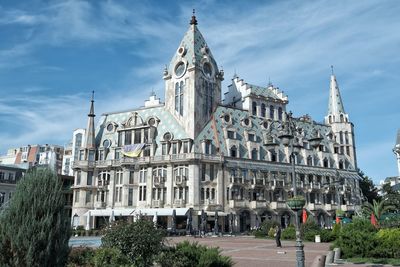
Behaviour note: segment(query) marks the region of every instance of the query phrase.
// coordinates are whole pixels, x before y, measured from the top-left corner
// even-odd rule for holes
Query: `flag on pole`
[[[302,221],[304,224],[307,220],[307,212],[304,208],[303,210],[302,217]]]

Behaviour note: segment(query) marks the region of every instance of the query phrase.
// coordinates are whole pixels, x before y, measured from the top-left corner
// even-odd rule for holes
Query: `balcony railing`
[[[266,201],[258,200],[254,201],[251,201],[250,204],[250,208],[254,209],[261,208],[266,208],[267,206]]]
[[[159,187],[163,186],[164,184],[164,177],[160,176],[154,176],[153,178],[153,182],[154,186]]]
[[[175,183],[176,185],[185,186],[186,184],[186,176],[184,175],[179,175],[175,176]]]
[[[229,207],[232,208],[243,208],[248,207],[248,201],[246,200],[230,200],[229,203]]]
[[[94,205],[95,208],[105,208],[106,206],[106,202],[95,202]]]
[[[186,201],[184,200],[186,199],[175,199],[174,202],[174,206],[176,207],[180,207],[185,206]]]
[[[286,202],[284,201],[274,201],[270,202],[270,205],[271,209],[283,209],[287,208]]]
[[[163,200],[152,200],[152,207],[155,208],[161,208],[165,205],[164,204]]]

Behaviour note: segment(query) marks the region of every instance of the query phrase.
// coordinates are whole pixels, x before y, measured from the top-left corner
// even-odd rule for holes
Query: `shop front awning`
[[[112,215],[116,217],[121,216],[125,217],[130,216],[153,216],[157,214],[157,216],[172,216],[174,209],[177,216],[187,216],[189,208],[146,208],[118,208],[114,209],[109,208],[105,209],[96,209],[90,210],[82,216],[101,217],[106,217]]]
[[[203,211],[205,212],[207,216],[215,216],[215,211]],[[228,216],[228,214],[224,212],[218,211],[218,216]],[[201,215],[201,211],[198,211],[198,215]]]

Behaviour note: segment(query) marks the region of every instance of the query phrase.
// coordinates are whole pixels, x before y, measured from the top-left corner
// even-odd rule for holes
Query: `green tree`
[[[0,225],[2,226],[0,230],[0,266],[65,266],[68,256],[69,250],[68,243],[70,236],[70,227],[69,220],[64,208],[64,197],[62,193],[62,184],[59,178],[51,171],[47,169],[34,169],[29,171],[23,179],[18,183],[9,207],[2,212],[0,216]]]
[[[107,230],[102,240],[102,247],[116,248],[118,249],[131,260],[134,265],[142,267],[152,266],[156,255],[158,255],[164,246],[165,235],[165,231],[155,228],[153,222],[144,219],[140,219],[132,223],[125,223],[119,224]]]
[[[358,170],[358,174],[360,175],[361,179],[359,182],[360,190],[361,188],[362,193],[368,202],[372,204],[374,199],[376,200],[379,199],[378,190],[371,179],[367,176],[365,176],[363,172],[360,170]]]
[[[388,204],[386,200],[382,199],[384,200],[373,200],[373,203],[365,202],[363,205],[363,211],[365,215],[369,217],[372,214],[372,212],[377,220],[381,219],[382,215],[394,209],[394,207],[393,206]]]
[[[391,183],[384,183],[382,187],[383,198],[391,205],[394,206],[394,207],[396,211],[400,211],[400,192],[393,189],[393,187],[389,184]]]

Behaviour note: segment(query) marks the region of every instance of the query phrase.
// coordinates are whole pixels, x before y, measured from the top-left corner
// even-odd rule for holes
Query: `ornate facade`
[[[271,84],[265,87],[249,84],[235,74],[227,91],[221,101],[221,82],[224,78],[224,72],[219,68],[210,50],[198,28],[195,16],[193,16],[188,30],[163,74],[165,85],[165,104],[153,95],[145,103],[144,107],[121,112],[103,113],[96,129],[94,123],[94,102],[92,98],[87,127],[81,149],[73,163],[75,180],[72,224],[95,228],[114,219],[131,218],[138,214],[154,217],[162,227],[171,227],[173,210],[176,215],[177,228],[185,228],[187,211],[192,210],[194,230],[199,229],[200,214],[203,210],[208,216],[207,228],[213,229],[217,220],[220,231],[229,231],[229,217],[233,226],[233,231],[242,232],[258,226],[263,220],[277,220],[285,227],[294,219],[285,202],[293,193],[290,156],[291,150],[280,139],[286,125],[288,97]],[[360,205],[362,196],[359,190],[353,125],[344,109],[335,75],[331,75],[328,113],[323,123],[317,123],[307,115],[292,119],[296,127],[296,144],[300,148],[295,158],[295,168],[298,193],[306,197],[307,202],[305,207],[310,216],[314,216],[321,226],[329,226],[336,210],[340,209],[352,213]],[[317,137],[322,141],[317,144],[311,142]],[[215,220],[216,211],[220,217]]]

